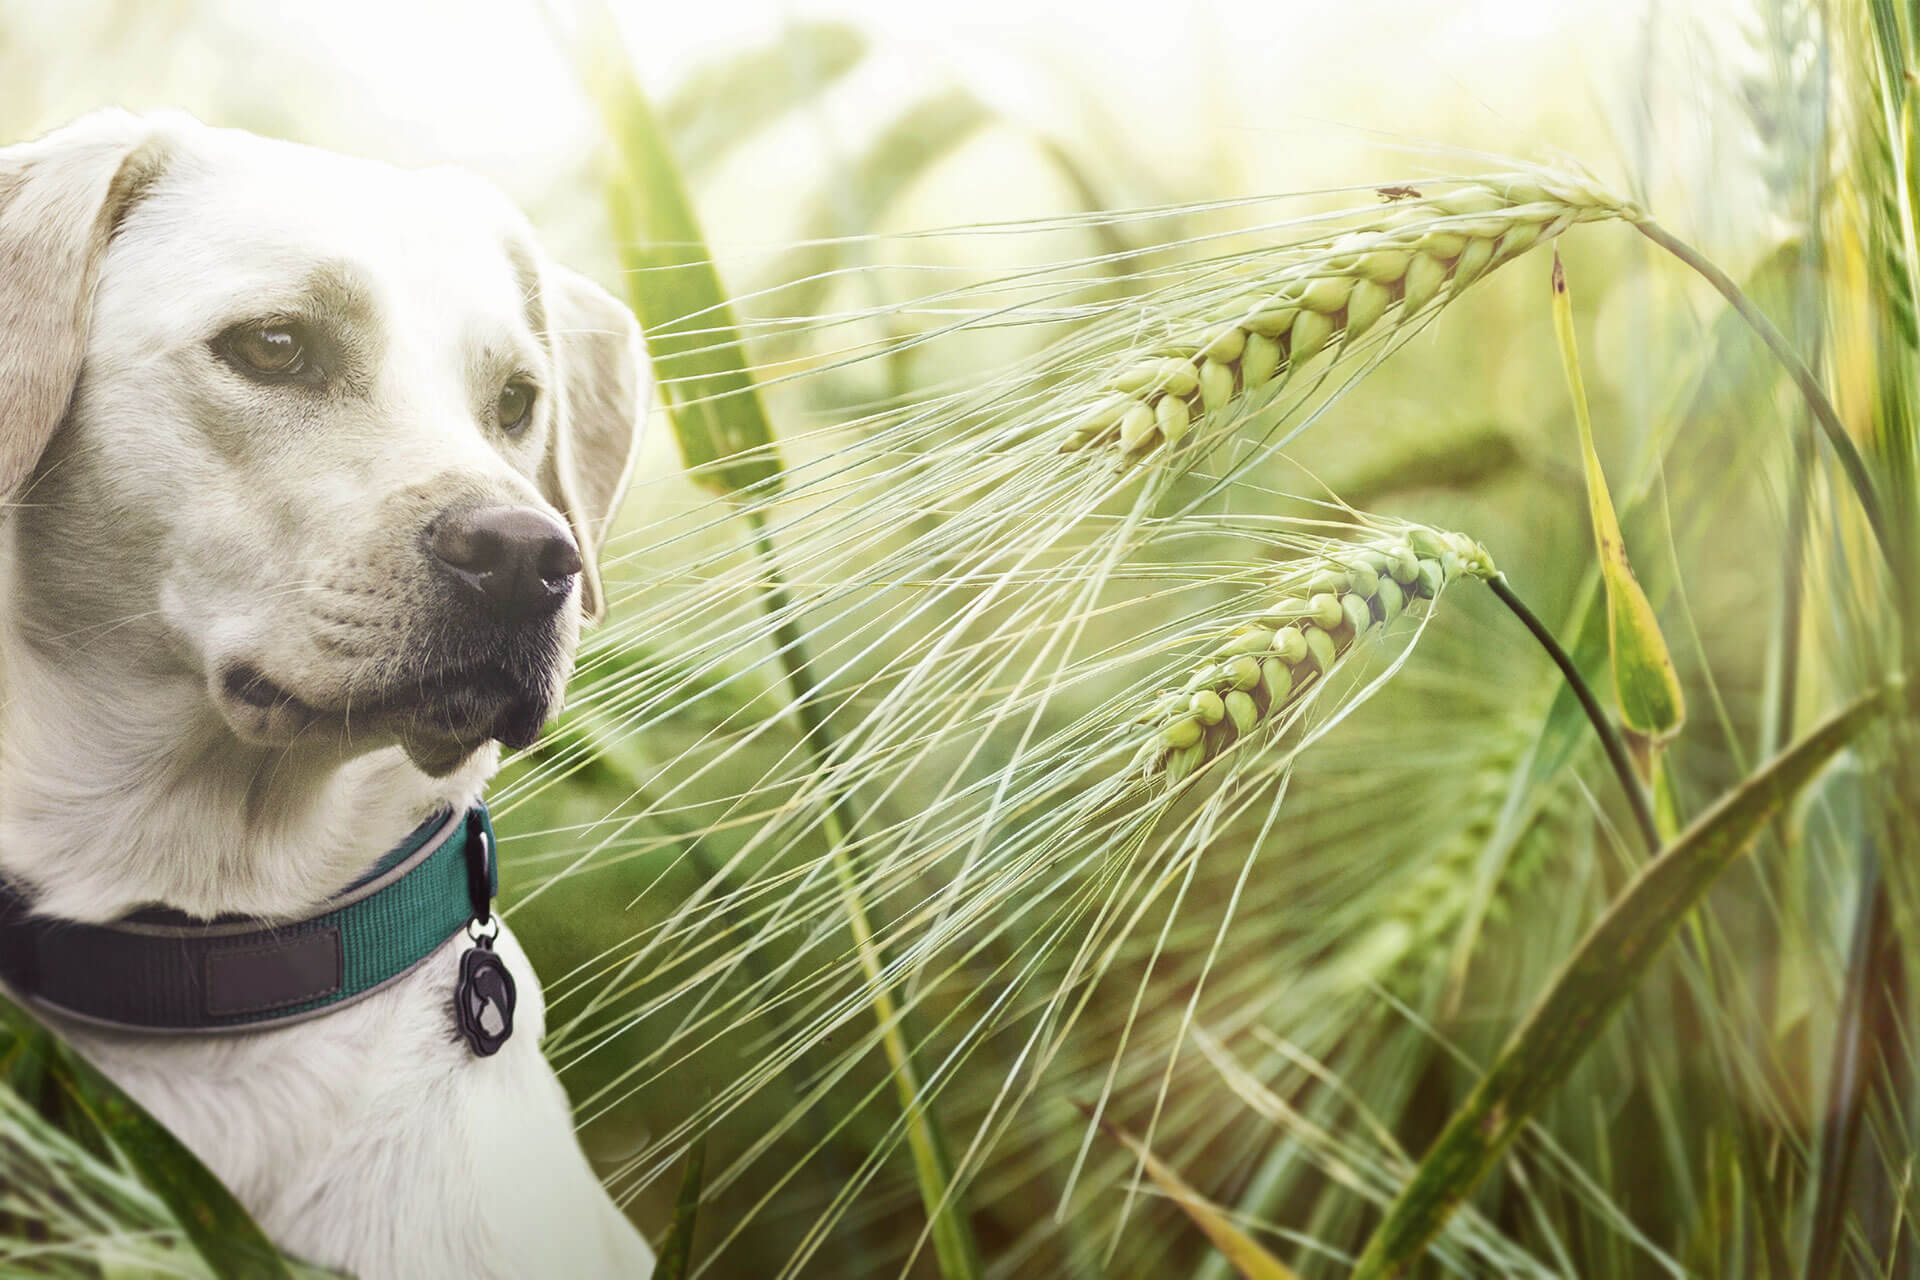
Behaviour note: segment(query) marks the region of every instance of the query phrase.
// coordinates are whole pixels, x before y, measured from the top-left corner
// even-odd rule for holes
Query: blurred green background
[[[1012,322],[946,329],[1019,270],[1073,261],[1106,315],[1124,314],[1160,271],[1260,239],[1281,215],[1375,203],[1374,186],[1504,166],[1499,157],[1576,157],[1743,277],[1799,225],[1808,58],[1778,10],[1723,3],[1054,4],[993,0],[957,8],[872,1],[860,4],[614,5],[629,62],[659,108],[744,329],[790,464],[832,459],[880,415],[1011,369],[1072,329],[1026,298]],[[1474,1077],[1452,1050],[1482,1062],[1626,872],[1593,762],[1517,790],[1557,678],[1495,607],[1478,595],[1453,601],[1402,676],[1300,765],[1280,846],[1248,890],[1198,1021],[1222,1026],[1256,1078],[1346,1135],[1376,1121],[1416,1153]],[[778,1019],[738,1021],[673,1066],[628,1080],[624,1068],[675,1035],[672,1010],[618,1023],[613,964],[735,855],[802,776],[764,652],[687,671],[675,628],[739,545],[656,414],[609,568],[615,623],[584,654],[576,709],[497,786],[512,922],[549,985],[553,1025],[583,1019],[558,1056],[591,1154],[656,1238],[671,1214],[676,1152],[655,1145],[777,1036]],[[528,211],[552,253],[623,293],[598,120],[567,54],[569,7],[478,3],[0,3],[0,142],[28,137],[100,105],[185,109],[209,121],[410,165],[456,163],[491,178]],[[1762,738],[1769,644],[1754,601],[1773,588],[1783,465],[1743,424],[1786,403],[1707,291],[1626,231],[1589,227],[1563,242],[1580,312],[1603,460],[1704,729],[1678,747],[1695,804],[1739,773],[1734,745]],[[1448,1269],[1626,1275],[1723,1262],[1724,1115],[1810,1092],[1807,1080],[1743,1092],[1725,1053],[1760,1075],[1809,1066],[1827,992],[1783,989],[1837,965],[1835,932],[1786,928],[1753,903],[1792,897],[1805,918],[1831,923],[1838,887],[1735,875],[1709,945],[1725,964],[1766,964],[1769,1046],[1741,1050],[1752,1027],[1701,1031],[1692,971],[1674,960],[1550,1109],[1538,1185],[1493,1190],[1479,1203],[1514,1250],[1449,1255]],[[1554,622],[1574,616],[1591,553],[1565,389],[1546,313],[1546,257],[1505,268],[1348,393],[1264,480],[1293,493],[1329,489],[1358,508],[1471,532]],[[777,1274],[825,1221],[808,1275],[890,1274],[914,1246],[920,1219],[877,1054],[870,1054],[710,1203],[696,1255],[720,1275]],[[1007,1135],[970,1194],[974,1230],[993,1275],[1188,1273],[1218,1264],[1164,1201],[1136,1204],[1120,1250],[1104,1252],[1131,1170],[1114,1148],[1096,1144],[1085,1196],[1052,1216],[1085,1127],[1068,1100],[1096,1094],[1132,985],[1116,981],[1034,1112]],[[1182,1057],[1158,1148],[1209,1196],[1240,1203],[1278,1139],[1200,1054]],[[1153,1112],[1153,1077],[1240,863],[1225,857],[1202,872],[1149,997],[1135,1058],[1147,1066],[1114,1111],[1138,1131]],[[1307,1171],[1248,1216],[1351,1249],[1363,1209],[1339,1200],[1341,1155],[1296,1137]],[[710,1171],[793,1119],[803,1072],[761,1088],[713,1131]],[[971,1134],[1015,1045],[995,1042],[944,1097],[950,1132]],[[885,1166],[847,1213],[827,1210],[872,1150]],[[853,613],[820,624],[819,648],[843,647],[862,625]],[[840,673],[851,691],[885,665],[882,651]],[[1347,1092],[1318,1087],[1300,1055],[1318,1055]],[[647,689],[670,691],[685,705],[633,709]],[[774,778],[742,811],[738,785]],[[1162,209],[1109,222],[1088,213]],[[1144,976],[1144,952],[1115,969]]]

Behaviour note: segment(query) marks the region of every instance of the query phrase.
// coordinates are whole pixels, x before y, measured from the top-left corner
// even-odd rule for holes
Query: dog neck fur
[[[433,778],[413,766],[395,745],[344,758],[335,749],[259,748],[239,742],[207,701],[203,681],[184,670],[174,679],[114,662],[109,652],[52,655],[27,641],[11,613],[0,624],[0,872],[32,889],[39,911],[61,918],[98,923],[154,903],[205,918],[226,914],[288,919],[314,911],[436,809],[470,805],[498,764],[498,745],[488,744],[445,777]],[[0,524],[0,567],[16,564],[7,527]]]

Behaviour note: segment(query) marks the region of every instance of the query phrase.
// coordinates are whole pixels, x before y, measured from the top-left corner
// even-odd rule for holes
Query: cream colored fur
[[[475,799],[499,760],[485,734],[378,698],[459,628],[434,595],[420,530],[452,500],[539,505],[569,521],[587,563],[621,493],[650,391],[636,325],[610,296],[544,260],[521,217],[487,186],[450,172],[406,172],[176,118],[106,113],[0,154],[0,808],[0,873],[31,888],[42,911],[73,920],[104,921],[146,904],[277,919],[311,913],[434,809]],[[521,994],[515,1035],[496,1057],[474,1058],[453,1030],[450,998],[462,937],[387,990],[328,1016],[267,1032],[169,1038],[60,1028],[201,1156],[285,1249],[364,1277],[646,1276],[652,1254],[600,1185],[577,1144],[565,1095],[539,1051],[544,1004],[524,952],[505,930],[499,940]],[[222,363],[214,344],[230,325],[317,310],[344,336],[340,385],[314,396],[251,384]],[[530,680],[553,706],[570,670],[580,613],[598,610],[600,586],[590,568]],[[518,369],[541,387],[532,424],[512,438],[487,416],[501,379]],[[264,706],[234,694],[234,670],[262,673],[287,695]]]

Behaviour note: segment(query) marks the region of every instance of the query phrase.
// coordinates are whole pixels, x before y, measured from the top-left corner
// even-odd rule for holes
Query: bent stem
[[[1662,841],[1649,796],[1636,771],[1625,743],[1570,656],[1546,626],[1516,594],[1502,573],[1496,573],[1486,581],[1492,591],[1527,628],[1561,671],[1590,721],[1625,794],[1649,854],[1658,853]]]
[[[1705,278],[1743,318],[1784,367],[1809,406],[1839,460],[1891,572],[1898,576],[1903,561],[1876,491],[1865,462],[1815,375],[1764,313],[1728,275],[1698,251],[1650,219],[1635,223],[1640,232]]]

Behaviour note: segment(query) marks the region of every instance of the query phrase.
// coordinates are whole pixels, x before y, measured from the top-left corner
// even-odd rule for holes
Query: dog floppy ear
[[[560,381],[556,421],[542,476],[549,496],[567,517],[581,550],[581,607],[588,621],[597,621],[605,611],[605,596],[596,564],[599,548],[627,487],[640,434],[652,400],[653,381],[640,329],[633,315],[612,296],[576,272],[550,267],[546,273],[543,298]]]
[[[161,171],[162,151],[148,122],[118,111],[94,114],[34,141],[0,148],[0,503],[11,498],[30,475],[67,410],[80,371],[99,264],[114,229],[134,198]]]

